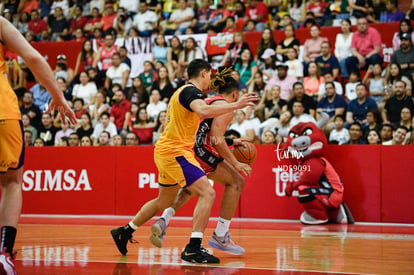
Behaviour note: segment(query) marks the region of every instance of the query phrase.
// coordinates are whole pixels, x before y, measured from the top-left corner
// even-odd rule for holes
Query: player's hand
[[[237,139],[233,139],[233,146],[242,146],[247,147],[248,145],[248,143],[249,141],[245,139],[235,138]]]
[[[251,174],[252,168],[247,164],[239,162],[237,162],[235,166],[236,170],[237,170],[246,176],[250,176]]]
[[[254,94],[256,93],[251,92],[250,93],[244,94],[241,96],[237,102],[237,103],[239,106],[239,108],[243,108],[247,106],[254,106],[259,102],[259,98]]]
[[[52,111],[57,110],[60,114],[62,118],[62,122],[65,126],[66,125],[66,121],[65,117],[67,117],[72,124],[72,125],[76,125],[77,121],[74,113],[66,102],[66,101],[58,99],[59,100],[52,99],[49,104],[49,106],[45,113],[49,113]]]

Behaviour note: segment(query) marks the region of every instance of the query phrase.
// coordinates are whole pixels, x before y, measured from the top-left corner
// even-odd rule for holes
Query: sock
[[[219,217],[216,228],[215,232],[218,237],[224,237],[225,235],[229,230],[230,222],[232,221],[228,220],[227,220],[221,217]]]
[[[166,209],[165,209],[161,217],[164,218],[165,221],[167,226],[168,226],[170,219],[174,216],[175,212],[174,208],[170,207]]]
[[[137,226],[131,221],[130,220],[129,224],[127,224],[124,228],[125,232],[129,235],[132,235],[138,227],[139,226]]]
[[[6,248],[6,252],[10,254],[11,255],[13,255],[13,251],[15,239],[16,237],[17,229],[13,227],[9,226],[4,226],[2,227],[1,228],[1,235],[0,252],[3,252],[4,248]]]
[[[188,245],[188,246],[191,251],[195,251],[200,250],[201,246],[202,239],[203,237],[203,233],[201,232],[192,232],[189,244]]]

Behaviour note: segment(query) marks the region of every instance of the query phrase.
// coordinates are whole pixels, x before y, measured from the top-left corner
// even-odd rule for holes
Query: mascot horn
[[[322,224],[330,222],[337,223],[353,223],[354,220],[349,210],[343,201],[343,197],[344,187],[338,174],[328,160],[323,157],[328,142],[324,133],[320,128],[326,123],[328,115],[322,112],[321,117],[316,126],[314,123],[300,123],[296,125],[289,130],[287,141],[287,147],[290,152],[295,155],[300,156],[297,160],[299,165],[310,168],[302,172],[298,181],[287,185],[285,192],[287,196],[291,196],[294,190],[298,190],[298,200],[306,210],[301,214],[300,221],[305,224]]]

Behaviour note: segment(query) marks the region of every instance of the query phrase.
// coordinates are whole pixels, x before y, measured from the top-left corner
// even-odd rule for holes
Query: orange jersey
[[[0,120],[8,120],[12,119],[21,120],[21,114],[19,108],[18,99],[14,91],[10,85],[7,78],[6,73],[6,65],[4,56],[5,50],[2,41],[0,41]]]
[[[169,104],[167,111],[167,120],[165,128],[162,135],[156,144],[154,152],[156,156],[163,157],[174,157],[182,155],[185,152],[193,152],[194,142],[195,144],[195,138],[200,122],[200,118],[189,106],[192,101],[198,99],[202,100],[203,94],[199,89],[192,85],[188,84],[183,86],[176,91],[171,98]]]

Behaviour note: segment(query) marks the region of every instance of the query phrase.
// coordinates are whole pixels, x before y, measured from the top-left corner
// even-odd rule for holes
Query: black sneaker
[[[122,255],[126,255],[128,251],[127,248],[127,243],[132,239],[132,235],[127,235],[125,232],[124,227],[120,227],[110,231],[111,234],[116,245],[118,249]]]
[[[182,260],[193,263],[220,263],[220,259],[216,257],[210,254],[209,254],[207,250],[203,248],[198,249],[200,250],[193,251],[189,249],[188,244],[187,246],[184,250],[181,255]]]

